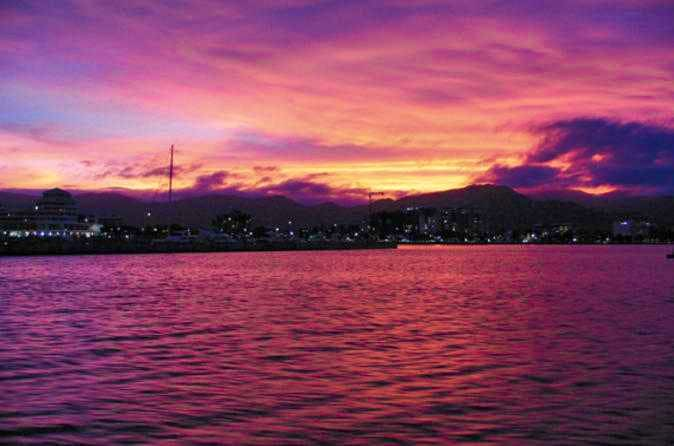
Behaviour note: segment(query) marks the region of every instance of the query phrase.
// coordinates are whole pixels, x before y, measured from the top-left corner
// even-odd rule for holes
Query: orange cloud
[[[71,183],[80,188],[100,188],[103,174],[106,186],[143,190],[157,187],[157,177],[140,175],[148,165],[159,170],[169,144],[176,143],[181,169],[176,184],[187,189],[200,177],[220,171],[235,173],[242,188],[254,187],[267,174],[252,167],[273,165],[294,178],[330,171],[325,185],[336,190],[367,189],[426,191],[463,186],[498,162],[506,164],[524,153],[537,139],[528,130],[538,123],[584,116],[607,116],[617,120],[670,121],[674,92],[673,9],[668,3],[620,1],[607,6],[580,0],[549,4],[543,9],[534,1],[517,2],[508,8],[471,2],[402,1],[314,2],[220,2],[205,0],[182,7],[134,2],[94,4],[75,0],[67,6],[26,2],[2,6],[4,32],[0,38],[0,63],[4,67],[0,92],[0,156],[6,159],[0,187],[45,187]]]

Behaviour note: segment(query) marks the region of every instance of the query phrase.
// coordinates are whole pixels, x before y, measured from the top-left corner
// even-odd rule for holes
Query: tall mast
[[[172,203],[172,184],[173,180],[174,160],[174,145],[171,145],[170,150],[170,156],[169,177],[169,184],[168,199],[169,203]]]

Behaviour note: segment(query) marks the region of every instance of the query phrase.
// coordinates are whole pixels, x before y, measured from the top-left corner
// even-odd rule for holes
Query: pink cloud
[[[405,188],[427,190],[461,185],[491,165],[477,166],[477,160],[488,158],[500,163],[515,158],[536,139],[524,128],[527,123],[571,119],[577,116],[606,116],[619,121],[671,119],[674,78],[672,7],[669,2],[645,1],[590,2],[579,0],[545,3],[528,0],[507,5],[502,3],[414,1],[363,2],[222,2],[206,0],[183,5],[135,1],[97,3],[75,1],[61,5],[31,1],[3,3],[3,32],[0,37],[1,101],[10,105],[0,112],[0,130],[7,140],[0,144],[2,154],[19,146],[21,151],[5,181],[22,181],[21,186],[68,180],[84,188],[98,187],[95,177],[106,172],[99,167],[82,165],[80,160],[124,158],[106,177],[121,187],[148,189],[162,168],[135,169],[134,163],[145,162],[149,152],[177,141],[185,149],[180,165],[201,167],[182,172],[182,187],[211,172],[253,170],[252,178],[236,180],[245,188],[278,176],[252,167],[270,165],[291,171],[296,178],[333,169],[325,183],[334,190],[393,187],[382,171],[405,176]],[[439,174],[437,164],[449,165]]]

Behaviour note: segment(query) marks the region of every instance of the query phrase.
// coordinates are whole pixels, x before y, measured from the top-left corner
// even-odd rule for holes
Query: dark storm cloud
[[[559,172],[556,168],[545,166],[539,166],[525,165],[513,167],[502,166],[497,164],[490,169],[489,174],[490,176],[487,180],[502,184],[508,185],[515,188],[526,188],[535,187],[557,179]]]
[[[665,193],[674,192],[674,129],[666,126],[637,122],[621,122],[604,118],[578,118],[553,122],[533,129],[541,138],[539,144],[528,153],[522,165],[513,167],[494,165],[481,180],[523,188],[551,188],[611,186],[623,190]],[[566,167],[555,167],[548,164],[556,162]]]

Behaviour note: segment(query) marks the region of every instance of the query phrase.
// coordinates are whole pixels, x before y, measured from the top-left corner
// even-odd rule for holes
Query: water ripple
[[[45,444],[435,444],[458,443],[539,444],[671,444],[674,440],[674,266],[663,260],[666,248],[634,247],[475,247],[381,251],[100,256],[0,259],[0,443]]]

